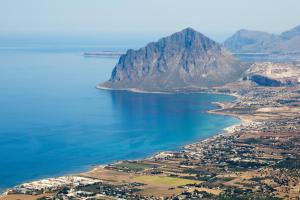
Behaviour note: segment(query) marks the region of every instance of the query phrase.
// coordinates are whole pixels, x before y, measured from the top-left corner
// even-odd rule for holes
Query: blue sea
[[[175,150],[186,144],[209,137],[220,132],[224,128],[237,123],[237,119],[226,116],[208,114],[207,110],[216,108],[211,102],[233,101],[233,97],[224,95],[191,93],[187,94],[156,94],[134,93],[122,91],[109,91],[99,90],[95,88],[97,84],[106,80],[110,77],[111,71],[118,60],[116,57],[84,57],[82,52],[91,52],[107,50],[123,51],[129,48],[134,48],[139,45],[134,44],[118,45],[89,41],[85,43],[84,39],[70,41],[28,38],[11,39],[1,38],[0,44],[0,190],[28,181],[42,178],[80,172],[89,169],[94,165],[110,163],[118,160],[143,158],[159,151],[166,150]]]

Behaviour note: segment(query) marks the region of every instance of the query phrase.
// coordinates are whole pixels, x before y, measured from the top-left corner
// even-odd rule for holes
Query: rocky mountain
[[[191,28],[187,28],[170,36],[163,38],[156,42],[149,43],[147,46],[137,50],[128,50],[126,54],[121,56],[118,63],[113,70],[110,80],[97,86],[100,88],[123,89],[133,89],[159,91],[164,90],[177,90],[191,88],[195,88],[219,86],[239,79],[247,67],[234,58],[227,50],[217,43],[200,33]]]
[[[224,42],[224,46],[232,52],[237,53],[285,53],[283,54],[292,53],[300,53],[300,25],[294,28],[279,35],[273,34],[268,33],[259,31],[245,30],[244,29],[237,32],[229,38]]]

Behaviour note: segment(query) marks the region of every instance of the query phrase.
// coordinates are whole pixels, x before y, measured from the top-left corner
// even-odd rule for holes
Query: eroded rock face
[[[300,84],[300,68],[298,65],[292,64],[282,63],[264,62],[260,62],[262,63],[255,63],[251,65],[249,69],[245,72],[244,80],[250,80],[261,86],[274,86],[272,87],[281,86],[296,86],[294,85]]]
[[[168,90],[192,88],[219,86],[239,79],[247,67],[234,58],[231,54],[220,45],[198,32],[190,28],[188,28],[169,36],[161,39],[157,42],[153,42],[138,50],[128,50],[126,54],[121,56],[118,63],[113,70],[110,80],[98,86],[115,89],[130,89],[153,90],[159,91],[162,90]]]

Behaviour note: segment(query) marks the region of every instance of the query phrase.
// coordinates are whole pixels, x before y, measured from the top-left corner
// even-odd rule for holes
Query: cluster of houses
[[[66,187],[76,187],[94,184],[96,183],[100,183],[102,181],[95,179],[88,178],[77,176],[63,176],[61,177],[45,179],[40,180],[22,184],[10,189],[6,191],[6,194],[21,194],[36,195],[46,193],[50,193],[55,192],[62,189]]]

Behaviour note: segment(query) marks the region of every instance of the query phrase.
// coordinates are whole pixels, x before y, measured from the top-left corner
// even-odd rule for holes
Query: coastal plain
[[[232,116],[240,119],[240,123],[227,128],[221,133],[207,139],[183,146],[180,150],[159,152],[147,158],[136,160],[125,160],[104,166],[98,166],[87,172],[66,176],[39,180],[19,185],[7,190],[1,199],[37,199],[41,200],[72,199],[144,199],[150,200],[171,199],[175,200],[184,199],[207,199],[220,200],[239,199],[268,200],[291,199],[295,200],[300,199],[300,64],[297,60],[289,61],[285,63],[267,62],[257,62],[251,63],[241,62],[219,44],[191,28],[187,28],[138,50],[128,50],[120,59],[113,71],[110,79],[97,87],[114,90],[129,90],[133,92],[202,93],[217,93],[235,96],[235,100],[231,102],[213,102],[220,107],[209,111],[211,114]]]
[[[38,182],[28,187],[21,185],[7,191],[7,195],[0,199],[126,199],[237,199],[297,199],[300,194],[300,115],[300,85],[273,87],[258,85],[248,80],[241,80],[224,86],[205,90],[198,90],[198,92],[213,92],[230,94],[238,97],[234,102],[226,103],[218,103],[220,108],[209,112],[224,115],[231,115],[241,119],[241,123],[232,127],[227,128],[223,133],[202,141],[184,146],[181,151],[160,152],[146,159],[122,161],[110,165],[96,167],[90,171],[74,176],[89,180],[85,182],[70,182],[51,188],[51,180],[48,187],[34,189]],[[23,193],[22,195],[15,198],[18,193]],[[273,64],[269,62],[268,66]]]

